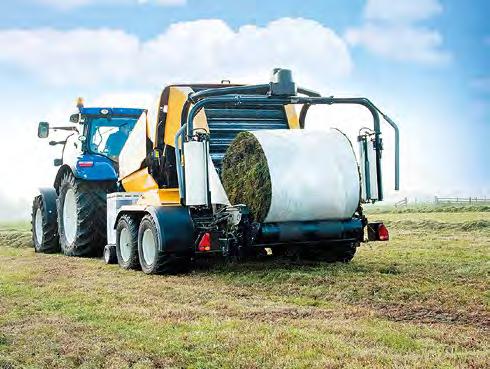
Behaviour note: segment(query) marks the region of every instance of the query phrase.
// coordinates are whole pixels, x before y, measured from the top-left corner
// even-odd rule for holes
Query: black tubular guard
[[[57,224],[57,206],[56,202],[57,198],[57,193],[54,188],[40,188],[39,193],[42,198],[44,206],[44,212],[43,216],[44,216],[48,224]]]
[[[163,206],[153,207],[147,207],[146,211],[153,217],[157,229],[158,243],[159,250],[164,252],[175,253],[187,252],[192,251],[194,242],[194,228],[191,216],[187,207],[179,206]]]
[[[354,239],[359,241],[363,241],[363,225],[360,219],[353,218],[348,220],[341,220],[297,222],[268,223],[262,224],[256,242],[265,245],[273,243],[289,243],[313,241],[339,241],[349,239]]]

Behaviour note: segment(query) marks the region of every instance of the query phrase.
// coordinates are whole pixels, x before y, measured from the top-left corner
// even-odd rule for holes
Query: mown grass
[[[18,221],[16,222],[8,222],[0,223],[0,246],[19,247],[24,248],[30,246],[32,237],[31,228],[30,222],[24,221]]]
[[[147,276],[137,271],[125,271],[97,260],[68,258],[60,255],[35,255],[30,248],[14,248],[0,238],[0,368],[357,368],[454,368],[484,368],[490,365],[489,322],[489,281],[490,213],[469,213],[377,214],[370,217],[386,220],[391,230],[391,242],[363,245],[351,264],[290,265],[275,262],[220,265],[209,268],[202,267],[185,276]]]

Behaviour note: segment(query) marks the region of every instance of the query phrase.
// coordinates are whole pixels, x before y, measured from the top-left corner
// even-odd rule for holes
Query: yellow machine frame
[[[152,139],[154,149],[157,141],[158,129],[156,129],[162,117],[162,112],[166,112],[165,128],[164,135],[164,143],[174,148],[174,142],[175,136],[181,125],[181,116],[184,104],[187,100],[189,93],[193,92],[192,85],[176,85],[165,88],[157,100],[155,111],[151,111],[146,114],[146,130],[147,138]],[[121,179],[122,185],[127,192],[138,192],[143,193],[138,202],[139,205],[152,205],[156,206],[165,205],[180,205],[179,188],[171,188],[161,189],[153,178],[149,172],[147,166]],[[290,129],[300,129],[299,120],[294,105],[285,105],[285,111]],[[209,132],[205,111],[202,109],[194,119],[194,127],[204,129]],[[229,85],[210,85],[210,87],[228,87]],[[151,136],[153,132],[153,140]]]

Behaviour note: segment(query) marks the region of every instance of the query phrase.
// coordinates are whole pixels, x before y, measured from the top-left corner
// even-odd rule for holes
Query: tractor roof
[[[81,114],[85,115],[104,116],[102,115],[119,116],[124,116],[139,117],[143,113],[144,109],[134,108],[119,108],[97,107],[81,107],[79,110]],[[107,109],[107,112],[103,111]]]

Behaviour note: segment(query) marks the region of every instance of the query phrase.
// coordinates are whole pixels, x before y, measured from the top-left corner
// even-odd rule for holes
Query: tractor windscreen
[[[129,135],[136,124],[137,118],[127,117],[112,117],[108,118],[104,117],[99,117],[91,120],[90,123],[89,133],[87,138],[90,151],[104,155],[108,157],[112,160],[117,161],[119,155]]]

